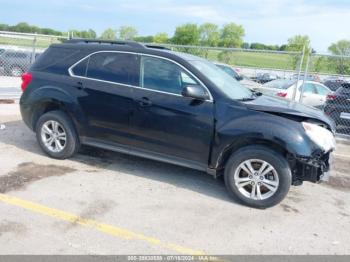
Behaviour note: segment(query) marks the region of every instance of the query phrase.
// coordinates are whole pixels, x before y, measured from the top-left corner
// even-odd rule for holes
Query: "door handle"
[[[83,88],[83,83],[80,81],[79,81],[73,86],[79,90],[82,90]]]
[[[142,97],[141,100],[138,101],[139,105],[142,107],[148,107],[152,105],[152,102],[148,99],[150,98],[144,97]]]

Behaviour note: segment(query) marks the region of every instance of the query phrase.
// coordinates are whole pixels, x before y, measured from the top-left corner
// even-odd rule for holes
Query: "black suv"
[[[349,135],[350,133],[350,83],[344,81],[339,88],[335,92],[328,94],[324,109],[325,113],[331,117],[335,122],[337,126],[337,132]]]
[[[36,134],[38,142],[44,151],[53,158],[64,159],[73,156],[82,144],[166,162],[204,171],[214,176],[223,174],[228,192],[249,206],[263,208],[275,205],[285,197],[291,185],[300,185],[304,181],[318,182],[326,177],[330,168],[331,153],[335,146],[333,121],[319,110],[276,98],[259,96],[241,85],[234,79],[212,63],[199,57],[175,52],[155,46],[148,46],[133,42],[114,42],[76,39],[51,46],[22,77],[23,94],[20,101],[21,114],[24,121]]]

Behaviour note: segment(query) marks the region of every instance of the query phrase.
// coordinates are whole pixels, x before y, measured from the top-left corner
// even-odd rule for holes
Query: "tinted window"
[[[144,56],[146,57],[142,57],[142,73],[143,71],[142,85],[144,88],[172,93],[176,94],[180,94],[185,86],[188,85],[199,84],[180,67],[174,63],[163,59]]]
[[[86,75],[87,63],[88,65],[89,58],[87,58],[85,59],[73,67],[72,70],[73,74],[77,76],[81,76],[85,77]]]
[[[139,85],[139,61],[138,56],[132,54],[118,53],[106,52],[92,55],[89,60],[87,72],[87,77],[101,80],[114,82],[124,84],[135,85]]]
[[[68,73],[68,68],[80,59],[75,56],[80,52],[78,49],[72,49],[60,47],[50,47],[43,53],[37,59],[32,67],[33,70],[46,71],[53,73],[57,73],[66,74]]]

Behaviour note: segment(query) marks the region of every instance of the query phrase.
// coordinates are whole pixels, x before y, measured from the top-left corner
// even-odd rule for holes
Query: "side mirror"
[[[236,80],[239,81],[243,80],[243,77],[242,76],[238,76],[237,75]]]
[[[182,96],[187,97],[189,97],[198,100],[205,100],[209,99],[209,96],[202,86],[196,85],[188,85],[190,86],[186,86],[182,91]]]

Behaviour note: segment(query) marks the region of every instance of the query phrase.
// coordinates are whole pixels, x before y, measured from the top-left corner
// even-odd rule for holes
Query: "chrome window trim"
[[[92,53],[91,53],[79,60],[68,68],[68,72],[71,77],[74,77],[84,79],[97,81],[106,83],[119,85],[136,88],[155,92],[172,95],[174,96],[183,97],[183,96],[178,94],[162,91],[150,89],[139,86],[131,85],[115,82],[103,80],[75,75],[72,71],[74,67],[84,60],[89,58],[90,57],[95,54],[102,53],[117,53],[132,54],[136,55],[154,57],[166,60],[171,62],[177,65],[183,69],[186,72],[192,76],[195,80],[199,82],[202,87],[205,88],[209,95],[209,99],[208,99],[204,101],[213,102],[213,98],[210,91],[209,90],[203,82],[198,79],[195,75],[182,65],[175,61],[171,59],[155,55],[153,55],[142,53],[135,52],[121,51],[97,51]]]

